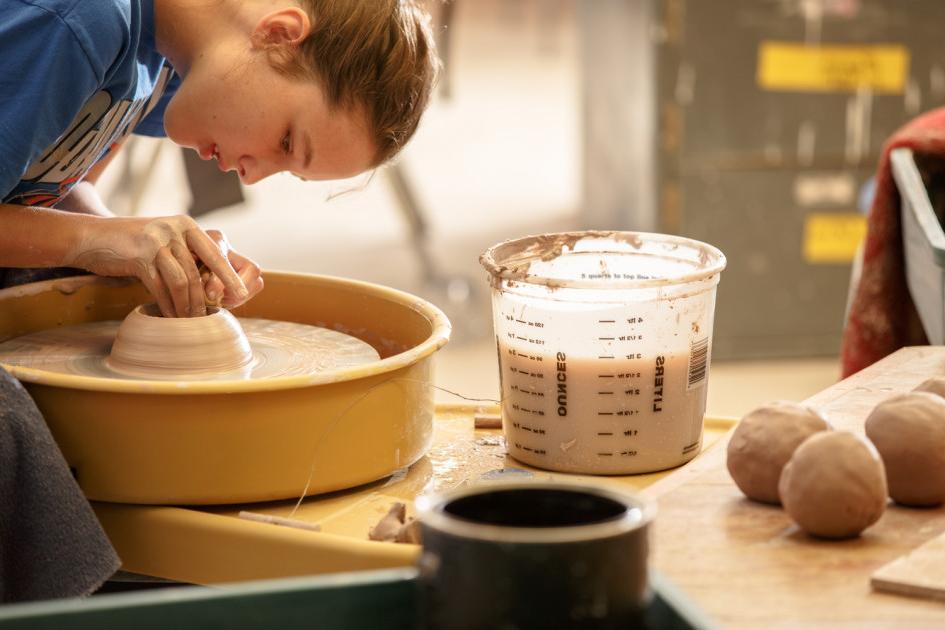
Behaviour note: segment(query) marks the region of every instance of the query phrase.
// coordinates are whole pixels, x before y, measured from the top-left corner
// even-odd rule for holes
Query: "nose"
[[[245,155],[240,157],[237,163],[237,170],[240,176],[241,180],[244,184],[253,184],[263,179],[284,169],[277,161],[267,159],[263,160],[250,155]]]

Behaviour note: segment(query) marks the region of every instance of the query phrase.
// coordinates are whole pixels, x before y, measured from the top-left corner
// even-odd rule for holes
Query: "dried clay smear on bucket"
[[[480,256],[480,262],[490,275],[490,282],[496,287],[500,279],[526,281],[532,263],[538,260],[546,262],[559,257],[565,249],[573,250],[576,243],[587,238],[606,239],[626,242],[637,249],[643,245],[640,236],[634,233],[623,233],[612,231],[587,231],[583,232],[560,233],[539,235],[505,242],[492,248]],[[506,248],[510,251],[503,253],[499,261],[493,255]]]
[[[518,282],[545,286],[551,289],[589,287],[584,280],[535,271],[532,265],[553,261],[569,253],[599,255],[603,269],[608,257],[641,256],[648,261],[663,260],[686,264],[690,267],[684,272],[662,272],[629,278],[635,287],[680,284],[707,278],[723,270],[725,266],[725,256],[712,246],[693,240],[666,234],[636,232],[587,230],[579,232],[554,233],[524,237],[503,242],[491,247],[480,256],[480,262],[489,274],[492,288],[501,288],[504,281],[509,287]],[[626,283],[621,287],[615,285],[611,288],[631,288]],[[590,241],[584,248],[578,245],[584,241]]]

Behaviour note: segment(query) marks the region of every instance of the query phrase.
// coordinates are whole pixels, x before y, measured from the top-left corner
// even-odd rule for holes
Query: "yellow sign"
[[[903,93],[908,75],[910,58],[909,51],[904,46],[892,44],[874,45],[824,45],[816,46],[785,42],[762,42],[759,50],[757,76],[758,85],[763,89],[777,91],[820,92],[852,92],[864,87],[878,92],[896,94]]]
[[[803,243],[803,259],[810,264],[832,264],[852,262],[859,246],[865,237],[867,229],[866,217],[857,213],[812,213],[807,216],[805,221]]]

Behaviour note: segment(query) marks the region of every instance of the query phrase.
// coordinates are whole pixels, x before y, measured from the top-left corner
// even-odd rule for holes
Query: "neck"
[[[178,73],[185,76],[196,62],[207,54],[210,49],[234,35],[244,32],[246,28],[244,16],[236,9],[236,4],[227,0],[154,0],[155,41],[158,52],[167,59]]]

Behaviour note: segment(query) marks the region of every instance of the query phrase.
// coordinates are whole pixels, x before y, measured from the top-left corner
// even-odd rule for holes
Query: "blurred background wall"
[[[918,113],[945,104],[945,50],[939,34],[945,21],[945,2],[931,0],[456,0],[431,4],[446,61],[444,80],[415,138],[394,165],[350,181],[314,184],[279,174],[247,189],[166,142],[138,139],[102,182],[114,210],[124,214],[157,215],[191,211],[205,227],[223,229],[235,247],[268,268],[347,276],[400,288],[434,301],[452,318],[456,333],[441,362],[440,384],[471,395],[495,394],[497,381],[488,288],[476,258],[492,243],[526,234],[586,228],[662,231],[690,236],[717,245],[729,258],[718,293],[709,412],[735,414],[772,397],[802,398],[835,381],[840,336],[853,263],[864,233],[871,179],[885,137]]]

